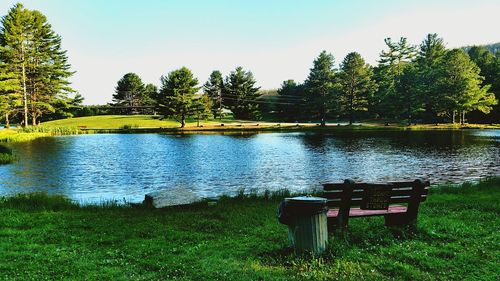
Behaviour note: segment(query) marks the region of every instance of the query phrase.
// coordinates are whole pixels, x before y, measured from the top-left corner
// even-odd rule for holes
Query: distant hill
[[[475,45],[478,46],[483,46],[490,50],[490,52],[495,53],[500,51],[500,42],[491,44],[483,45]],[[463,48],[467,53],[472,46],[465,46],[467,47],[463,47]]]

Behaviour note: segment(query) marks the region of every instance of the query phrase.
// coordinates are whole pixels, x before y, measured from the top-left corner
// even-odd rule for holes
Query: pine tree
[[[379,63],[375,71],[376,80],[379,87],[377,92],[370,101],[370,106],[371,110],[380,116],[393,117],[397,117],[402,114],[401,107],[396,101],[400,100],[397,91],[396,86],[401,75],[403,74],[405,67],[412,63],[415,57],[415,47],[409,44],[406,38],[400,38],[399,42],[395,43],[389,37],[384,40],[389,50],[381,52]]]
[[[4,116],[6,129],[10,127],[10,115],[18,111],[22,105],[22,97],[19,92],[19,88],[20,86],[19,82],[14,74],[7,71],[8,70],[5,64],[0,64],[0,116]]]
[[[33,125],[37,125],[37,119],[45,113],[56,111],[53,105],[67,98],[67,94],[75,91],[70,88],[68,78],[73,74],[67,61],[66,53],[61,47],[61,37],[55,33],[44,15],[37,11],[32,11],[24,8],[22,4],[16,4],[2,20],[2,28],[0,34],[0,57],[8,66],[10,72],[15,74],[20,83],[20,92],[23,96],[23,124],[28,125],[28,115],[31,115]]]
[[[116,105],[129,107],[129,113],[137,113],[137,107],[141,106],[144,98],[145,88],[144,84],[141,79],[137,74],[133,73],[127,73],[118,81],[115,89],[115,93],[113,96],[113,101]]]
[[[221,72],[215,69],[210,75],[208,80],[204,86],[204,90],[211,102],[212,107],[211,109],[213,114],[215,118],[219,117],[219,120],[222,116],[222,93],[224,85],[223,84],[223,78]]]
[[[407,77],[407,82],[417,84],[412,90],[417,92],[417,97],[414,98],[414,105],[423,103],[423,110],[419,109],[417,111],[426,111],[424,118],[431,122],[436,116],[436,109],[438,106],[440,94],[440,90],[438,86],[439,75],[439,66],[443,59],[446,53],[446,48],[444,44],[444,40],[436,34],[428,34],[421,44],[420,44],[416,60],[417,69],[411,69],[407,76],[415,74],[414,77]]]
[[[279,116],[285,120],[297,121],[298,119],[302,119],[304,113],[302,112],[305,100],[305,93],[303,84],[298,84],[293,80],[287,80],[282,83],[281,88],[277,90],[278,95],[278,99],[277,103],[278,107],[278,112]]]
[[[339,101],[343,110],[348,112],[349,116],[349,124],[353,124],[356,111],[367,111],[368,100],[375,91],[376,89],[376,84],[373,78],[373,72],[371,66],[364,61],[360,54],[353,52],[347,55],[342,62],[338,76],[339,86]]]
[[[326,126],[326,121],[327,115],[335,104],[334,103],[334,88],[336,87],[335,80],[334,58],[332,54],[327,53],[326,51],[322,51],[318,57],[314,61],[308,77],[304,84],[305,84],[306,98],[306,103],[308,107],[320,120],[322,126]]]
[[[244,71],[242,67],[238,67],[226,77],[222,94],[222,104],[230,109],[233,113],[235,118],[240,119],[251,119],[255,120],[260,118],[260,113],[257,98],[260,96],[259,91],[260,87],[255,87],[256,82],[251,71]]]
[[[182,129],[185,125],[185,121],[188,116],[192,115],[195,96],[195,93],[199,90],[198,86],[198,80],[194,78],[192,73],[186,66],[173,71],[166,76],[161,76],[161,88],[159,94],[159,109],[164,115],[177,117],[180,119],[181,127]]]

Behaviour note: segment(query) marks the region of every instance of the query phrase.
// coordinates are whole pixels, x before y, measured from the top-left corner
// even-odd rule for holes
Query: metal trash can
[[[288,225],[290,241],[296,253],[310,252],[314,254],[320,254],[325,251],[328,239],[327,216],[327,199],[316,197],[295,197],[293,198],[287,198],[281,202],[278,211],[278,220],[282,223]]]

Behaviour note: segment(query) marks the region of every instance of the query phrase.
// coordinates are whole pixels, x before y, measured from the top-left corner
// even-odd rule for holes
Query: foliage
[[[464,51],[460,49],[455,49],[448,51],[443,59],[443,62],[440,68],[440,79],[438,83],[441,92],[438,113],[447,114],[454,119],[456,112],[461,113],[460,118],[462,124],[464,121],[463,114],[475,110],[479,110],[483,112],[488,113],[491,109],[497,102],[493,94],[488,92],[490,86],[481,86],[483,79],[479,74],[481,69],[473,62],[470,59]]]
[[[224,86],[222,74],[219,70],[214,70],[210,75],[209,79],[204,85],[204,90],[210,101],[212,114],[213,114],[215,118],[219,117],[220,119],[222,116],[222,93]]]
[[[192,108],[194,104],[194,96],[198,89],[198,80],[194,78],[192,73],[186,66],[169,73],[166,77],[162,76],[161,80],[162,86],[160,90],[158,103],[160,111],[167,116],[177,116],[180,120],[181,128],[185,127],[186,118],[192,114]]]
[[[335,77],[334,58],[332,54],[327,53],[326,51],[322,51],[318,57],[314,61],[307,80],[304,82],[306,95],[306,102],[308,109],[312,111],[314,116],[320,119],[322,127],[326,124],[327,115],[336,104],[335,103],[336,99],[334,89],[336,88]]]
[[[20,83],[16,93],[23,96],[23,124],[28,125],[28,113],[31,118],[31,124],[38,125],[37,119],[44,114],[55,112],[54,104],[66,98],[68,94],[75,91],[69,87],[68,79],[73,73],[67,60],[66,51],[61,49],[61,37],[53,31],[45,16],[38,11],[32,11],[24,8],[22,4],[17,3],[11,8],[6,16],[2,18],[0,33],[0,59],[6,63],[8,69]],[[11,108],[16,106],[11,104]]]
[[[349,115],[349,123],[353,125],[354,119],[355,111],[366,111],[368,106],[368,102],[370,98],[376,90],[377,86],[373,78],[373,72],[371,66],[364,61],[360,54],[353,52],[347,55],[342,63],[338,74],[339,88],[339,101],[341,110],[346,111]]]
[[[225,79],[222,95],[222,102],[224,106],[229,108],[233,113],[235,118],[240,119],[251,119],[256,120],[260,119],[259,105],[257,99],[260,96],[259,91],[260,87],[255,87],[256,82],[251,71],[244,71],[242,67],[238,67],[228,75]]]
[[[303,109],[306,97],[305,96],[305,89],[304,84],[297,84],[294,80],[290,80],[283,81],[282,86],[278,90],[278,98],[277,103],[278,107],[278,113],[280,117],[284,120],[296,121],[302,119],[304,114]]]
[[[101,206],[80,206],[61,196],[38,193],[7,197],[0,200],[0,216],[2,220],[2,238],[0,242],[1,280],[80,279],[82,275],[91,280],[168,280],[172,279],[191,280],[448,280],[496,280],[500,272],[496,260],[498,255],[500,192],[498,179],[490,179],[478,184],[432,188],[428,200],[421,205],[416,230],[384,227],[382,217],[352,219],[348,231],[334,233],[330,238],[327,252],[320,256],[297,256],[289,247],[287,228],[276,221],[276,209],[281,197],[242,195],[237,198],[223,198],[214,205],[204,202],[192,205],[153,210],[140,207],[105,204]]]
[[[137,107],[141,106],[145,97],[145,88],[144,84],[141,79],[137,74],[133,73],[127,73],[118,81],[115,89],[115,93],[113,96],[113,101],[115,105],[128,107],[128,112],[133,113],[137,113]]]

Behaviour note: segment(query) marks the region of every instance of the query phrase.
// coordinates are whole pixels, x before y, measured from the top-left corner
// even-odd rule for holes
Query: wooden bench
[[[323,184],[323,197],[328,199],[327,205],[329,210],[327,214],[329,230],[333,230],[336,227],[347,227],[350,218],[373,216],[385,216],[385,226],[395,226],[412,224],[416,222],[419,207],[420,203],[426,200],[430,183],[427,181],[417,180],[410,182],[392,182],[380,184],[372,183],[356,183],[349,179],[341,183],[327,183]]]

